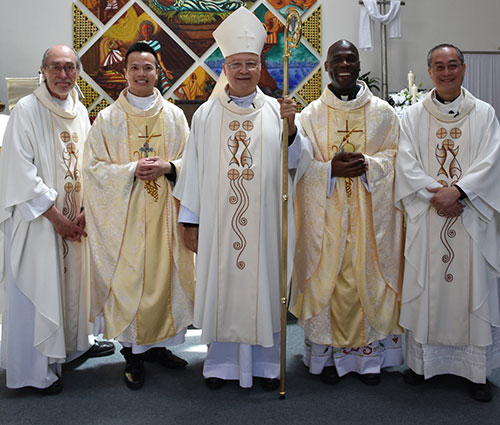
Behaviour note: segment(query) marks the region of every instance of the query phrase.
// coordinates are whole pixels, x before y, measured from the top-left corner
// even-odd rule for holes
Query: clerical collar
[[[434,96],[432,100],[441,112],[452,115],[457,116],[460,112],[460,108],[464,98],[461,90],[460,94],[456,98],[451,101],[446,101],[439,97],[436,90]]]
[[[58,106],[66,112],[71,112],[73,109],[74,102],[72,97],[69,93],[66,98],[64,100],[56,98],[57,97],[52,96],[53,100],[55,101]]]
[[[156,95],[154,92],[152,95],[145,97],[140,97],[133,94],[128,91],[127,90],[126,95],[127,101],[133,106],[139,109],[143,110],[147,110],[151,108],[155,102],[156,100]]]
[[[254,101],[257,94],[257,90],[252,93],[246,96],[241,97],[237,97],[229,94],[226,88],[226,92],[231,101],[235,103],[238,107],[245,108],[249,108],[252,104],[255,109],[255,105],[253,105],[253,100]]]
[[[356,99],[357,98],[361,95],[363,86],[359,84],[356,83],[356,85],[353,91],[347,95],[343,95],[338,93],[337,94],[330,83],[328,87],[333,94],[339,99],[343,101],[347,101]]]

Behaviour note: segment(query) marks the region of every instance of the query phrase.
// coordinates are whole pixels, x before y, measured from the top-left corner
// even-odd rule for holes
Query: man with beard
[[[329,48],[325,69],[329,74],[331,82],[318,100],[311,103],[297,118],[313,145],[314,159],[297,188],[297,222],[298,234],[290,311],[299,318],[299,325],[304,328],[306,349],[304,361],[311,374],[320,374],[324,383],[333,384],[339,382],[339,377],[355,371],[366,385],[375,385],[379,383],[381,368],[400,364],[402,360],[400,347],[399,298],[402,233],[401,214],[394,208],[393,193],[394,166],[399,134],[398,118],[392,108],[384,101],[372,95],[365,83],[357,80],[360,70],[359,51],[350,41],[340,40]]]
[[[83,145],[90,125],[86,109],[79,101],[74,87],[81,68],[80,59],[72,47],[57,45],[45,51],[42,59],[41,70],[44,81],[32,94],[21,99],[13,110],[5,133],[0,165],[0,231],[4,235],[5,262],[0,261],[0,299],[2,282],[6,284],[6,308],[2,330],[2,366],[7,370],[7,388],[33,387],[48,395],[59,393],[62,389],[61,364],[86,353],[87,358],[114,354],[114,345],[110,342],[100,342],[90,346],[89,297],[90,290],[86,268],[85,213],[82,209],[82,190],[80,174]]]

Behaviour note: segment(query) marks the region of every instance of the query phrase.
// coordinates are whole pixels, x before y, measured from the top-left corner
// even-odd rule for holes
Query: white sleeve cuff
[[[20,212],[24,221],[28,222],[33,220],[37,218],[47,211],[54,203],[57,197],[57,193],[53,188],[38,197],[22,203],[17,205]]]
[[[295,138],[292,144],[288,148],[288,169],[295,169],[298,167],[302,148],[302,137],[297,129]]]
[[[199,224],[199,218],[197,214],[196,214],[188,208],[181,204],[181,206],[179,214],[178,222],[183,223]]]

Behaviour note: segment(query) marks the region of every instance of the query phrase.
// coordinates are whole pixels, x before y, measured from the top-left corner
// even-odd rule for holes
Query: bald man
[[[3,314],[1,366],[6,369],[6,383],[8,388],[35,387],[45,394],[56,394],[62,390],[61,375],[61,364],[84,354],[89,357],[109,355],[114,352],[114,344],[107,342],[89,344],[89,286],[85,278],[85,215],[81,207],[80,157],[89,127],[89,121],[86,109],[79,101],[74,86],[80,71],[80,60],[72,48],[62,45],[56,45],[45,52],[42,59],[41,71],[44,81],[32,94],[20,100],[13,110],[4,136],[0,166],[0,227],[4,237],[4,259],[0,273],[5,283],[5,310]]]
[[[320,374],[322,381],[328,384],[336,384],[342,376],[350,372],[358,373],[362,382],[368,385],[379,384],[381,368],[400,364],[402,360],[399,335],[402,331],[398,324],[400,304],[399,297],[402,232],[401,214],[394,208],[393,193],[394,164],[399,134],[398,118],[392,108],[384,101],[374,96],[363,82],[358,80],[360,65],[358,50],[350,41],[341,40],[330,46],[324,67],[332,80],[319,99],[311,103],[299,116],[299,121],[313,145],[314,159],[297,187],[297,223],[298,233],[290,311],[297,316],[305,334],[305,363],[312,374]]]

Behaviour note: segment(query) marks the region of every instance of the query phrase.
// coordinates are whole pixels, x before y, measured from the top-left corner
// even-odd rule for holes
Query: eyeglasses
[[[67,75],[71,75],[75,73],[77,68],[75,65],[66,65],[62,66],[58,65],[48,65],[46,68],[48,69],[50,73],[55,74],[59,74],[64,68],[64,70]]]
[[[236,62],[227,63],[228,67],[232,70],[235,71],[240,70],[244,67],[249,71],[253,71],[257,69],[257,68],[260,64],[260,62],[254,61],[249,61],[245,62],[239,61],[234,61]]]

